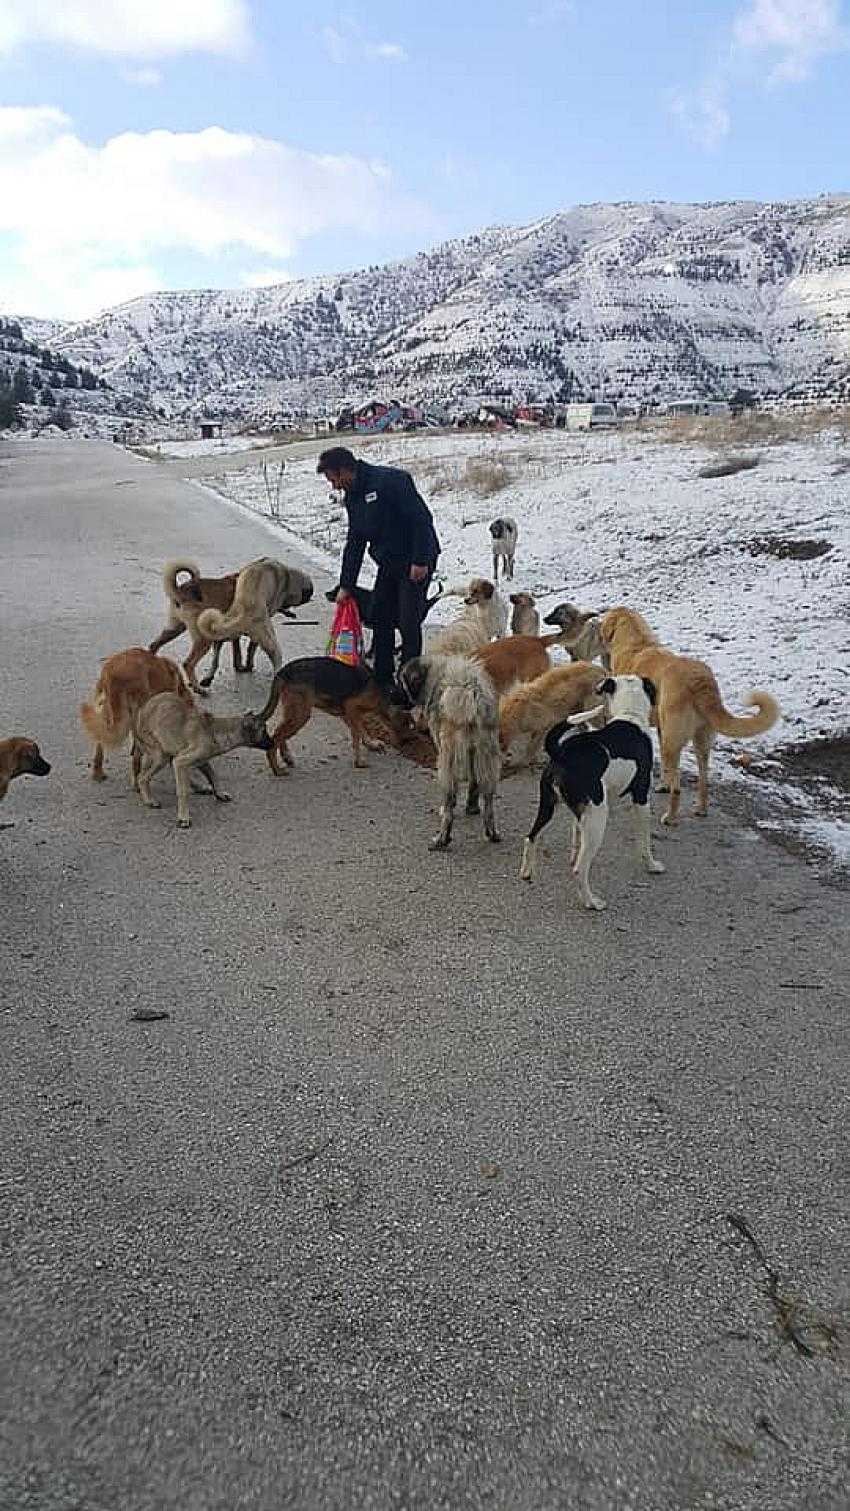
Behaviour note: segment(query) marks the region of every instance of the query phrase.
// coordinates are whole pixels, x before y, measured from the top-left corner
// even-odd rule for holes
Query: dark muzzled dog
[[[28,737],[12,737],[0,741],[0,802],[6,795],[11,781],[24,775],[46,776],[51,771],[51,765],[42,757],[38,744]]]
[[[524,844],[520,875],[527,882],[533,879],[538,834],[552,819],[559,798],[569,808],[574,820],[573,863],[584,907],[601,912],[606,902],[590,889],[589,870],[605,836],[610,797],[632,797],[638,855],[648,872],[663,873],[664,867],[651,853],[649,800],[653,759],[652,743],[648,731],[651,711],[655,703],[655,687],[650,680],[631,676],[605,679],[596,689],[613,717],[599,730],[579,732],[575,726],[594,716],[597,710],[572,716],[551,728],[544,744],[549,761],[541,776],[538,814]]]

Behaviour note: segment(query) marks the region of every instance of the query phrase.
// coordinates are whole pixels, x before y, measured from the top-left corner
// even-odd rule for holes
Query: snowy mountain
[[[521,228],[493,228],[389,266],[253,289],[162,293],[138,298],[90,320],[61,327],[46,343],[123,390],[178,414],[206,411],[220,417],[258,418],[287,413],[334,413],[343,402],[360,402],[376,392],[452,405],[483,394],[535,400],[591,396],[649,401],[696,395],[724,397],[740,386],[768,395],[790,391],[810,398],[850,397],[850,195],[787,203],[621,204],[577,207]]]

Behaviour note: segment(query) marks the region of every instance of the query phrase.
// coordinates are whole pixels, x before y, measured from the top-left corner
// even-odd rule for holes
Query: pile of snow
[[[737,713],[748,690],[761,687],[777,696],[784,718],[769,734],[745,743],[720,739],[715,768],[753,788],[753,781],[729,763],[743,749],[756,756],[786,745],[847,731],[850,643],[848,473],[842,474],[847,445],[834,433],[763,448],[757,466],[728,477],[699,478],[699,470],[718,456],[702,446],[638,431],[606,435],[526,434],[388,437],[356,446],[369,460],[408,467],[433,511],[443,550],[438,570],[446,582],[491,573],[488,522],[499,514],[515,518],[519,532],[514,588],[535,593],[542,613],[566,598],[593,610],[624,603],[642,612],[667,646],[711,662],[728,707]],[[265,514],[272,512],[334,571],[347,532],[344,510],[315,472],[314,456],[291,459],[278,477],[261,468],[205,480],[227,496]],[[829,543],[825,554],[806,560],[775,554],[779,537],[792,543],[808,539]],[[850,846],[850,826],[829,820],[834,844]],[[440,605],[429,617],[429,629],[457,612],[457,603]],[[499,490],[482,498],[469,477]],[[799,818],[816,813],[803,803]]]

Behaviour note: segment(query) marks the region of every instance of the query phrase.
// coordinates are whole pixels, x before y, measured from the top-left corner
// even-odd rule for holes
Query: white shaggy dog
[[[479,793],[483,803],[484,834],[495,844],[501,837],[495,826],[494,799],[501,772],[498,699],[493,684],[481,667],[464,657],[439,655],[414,658],[403,667],[399,678],[407,697],[423,711],[437,752],[437,778],[440,794],[440,829],[428,848],[441,851],[450,845],[458,788],[463,781],[469,783],[466,814],[479,813]]]
[[[549,761],[541,777],[539,810],[524,844],[520,875],[523,880],[533,880],[537,836],[553,817],[559,797],[569,808],[574,818],[573,865],[584,907],[601,912],[607,904],[591,890],[588,872],[605,836],[610,798],[632,797],[638,855],[648,872],[661,873],[666,868],[651,855],[649,800],[653,755],[648,723],[656,699],[654,684],[648,679],[630,675],[602,680],[596,691],[606,700],[599,708],[576,714],[556,725],[546,737],[545,746]],[[604,711],[609,721],[599,730],[579,730],[570,726],[584,723]]]
[[[512,580],[514,575],[514,563],[518,534],[516,521],[508,517],[501,517],[492,521],[489,527],[491,538],[494,581],[498,582],[499,570],[499,562],[503,563],[503,576]]]
[[[495,638],[502,638],[505,634],[508,622],[508,606],[491,581],[474,577],[467,586],[446,589],[444,597],[463,596],[464,609],[452,623],[429,638],[427,654],[450,655],[469,655]]]

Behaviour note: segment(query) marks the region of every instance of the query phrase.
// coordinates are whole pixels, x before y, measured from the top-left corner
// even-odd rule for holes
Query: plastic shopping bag
[[[336,605],[327,648],[327,655],[354,667],[363,661],[364,647],[362,625],[356,601],[352,598],[347,598]]]

